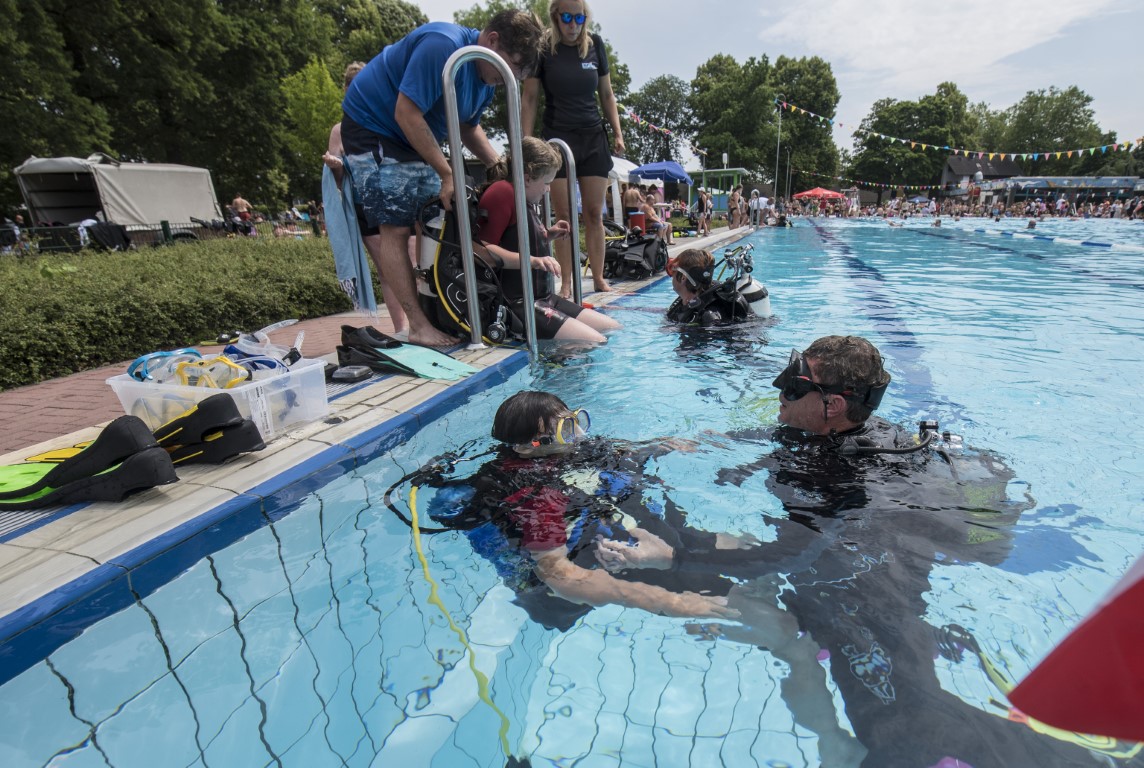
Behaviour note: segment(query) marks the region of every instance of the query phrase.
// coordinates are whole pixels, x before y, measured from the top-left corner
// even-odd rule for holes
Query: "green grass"
[[[224,239],[118,253],[87,250],[63,255],[0,256],[0,389],[12,388],[129,359],[148,352],[197,344],[227,330],[254,330],[282,319],[324,316],[353,308],[337,283],[331,250],[326,239]]]

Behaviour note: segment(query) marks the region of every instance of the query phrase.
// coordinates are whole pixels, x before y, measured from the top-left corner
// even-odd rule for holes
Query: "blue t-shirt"
[[[430,129],[440,143],[447,137],[447,128],[442,76],[447,59],[460,48],[477,43],[480,31],[445,22],[433,22],[421,26],[399,41],[387,47],[354,78],[343,101],[343,110],[355,123],[412,149],[396,120],[395,113],[398,93],[404,94],[420,108]],[[495,87],[485,84],[479,74],[476,61],[470,61],[456,70],[455,77],[459,120],[464,124],[477,125],[481,114],[494,97]]]

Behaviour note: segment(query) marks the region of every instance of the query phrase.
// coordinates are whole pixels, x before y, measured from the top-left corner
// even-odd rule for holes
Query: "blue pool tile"
[[[122,710],[99,725],[99,744],[109,757],[108,762],[118,768],[153,768],[159,755],[167,765],[184,765],[192,763],[200,753],[196,744],[193,720],[188,702],[173,676],[167,675],[156,681],[123,706]]]

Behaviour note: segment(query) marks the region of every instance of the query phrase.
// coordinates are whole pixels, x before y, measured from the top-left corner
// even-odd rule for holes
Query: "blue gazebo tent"
[[[668,181],[693,185],[692,179],[682,167],[681,165],[673,161],[661,161],[640,166],[631,171],[631,175],[637,175],[643,178],[653,178]]]

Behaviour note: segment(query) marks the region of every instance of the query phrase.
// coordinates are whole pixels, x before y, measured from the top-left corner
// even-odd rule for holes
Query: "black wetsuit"
[[[735,287],[732,280],[709,288],[697,296],[690,302],[686,303],[679,296],[669,307],[665,315],[669,321],[682,324],[697,324],[703,327],[719,326],[742,321],[755,316],[746,300]]]
[[[578,176],[607,177],[612,165],[609,140],[597,101],[600,78],[611,75],[605,45],[599,34],[591,34],[587,54],[582,59],[578,47],[559,43],[554,53],[544,46],[535,75],[541,83],[545,97],[541,134],[544,139],[561,139],[567,143],[572,152]],[[566,168],[562,165],[555,178],[566,178]]]
[[[529,459],[506,448],[468,477],[454,479],[423,472],[416,482],[437,489],[426,510],[436,524],[465,531],[475,551],[490,561],[505,584],[517,594],[513,601],[527,611],[531,619],[550,629],[567,630],[592,607],[570,602],[553,594],[535,574],[529,553],[566,547],[569,559],[584,568],[596,568],[594,536],[634,542],[621,520],[626,515],[676,548],[714,553],[715,534],[685,529],[683,512],[666,495],[661,481],[643,473],[644,463],[664,450],[657,444],[635,444],[595,437],[578,444],[571,454]],[[711,594],[726,594],[733,583],[710,570],[695,569],[687,573],[641,570],[615,575],[677,591],[701,591]]]
[[[914,435],[874,417],[863,428],[840,438],[813,436],[785,427],[737,435],[769,442],[774,448],[753,463],[720,471],[717,482],[739,485],[760,469],[768,472],[766,486],[782,503],[788,516],[770,521],[778,530],[777,541],[761,547],[756,562],[731,564],[722,571],[750,578],[768,571],[787,575],[781,601],[816,642],[830,653],[832,673],[859,741],[869,751],[863,767],[933,766],[946,756],[957,758],[975,767],[1107,765],[1080,747],[1036,733],[1029,727],[1006,719],[1006,710],[982,711],[941,688],[933,662],[939,652],[959,656],[955,638],[925,620],[932,566],[977,563],[994,566],[1005,560],[1012,544],[1010,530],[1032,501],[1008,502],[1005,489],[1014,473],[988,454],[944,454],[929,448],[903,455],[862,455],[863,448],[917,445]],[[684,560],[684,568],[709,568]],[[970,613],[963,621],[972,630],[974,616]],[[971,652],[963,663],[977,663]],[[1004,604],[987,607],[1004,612]]]

